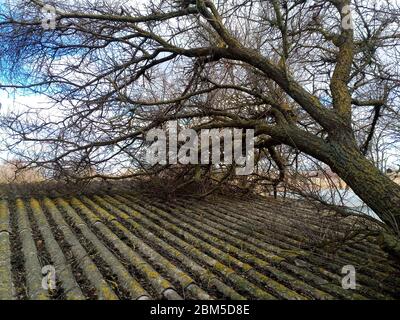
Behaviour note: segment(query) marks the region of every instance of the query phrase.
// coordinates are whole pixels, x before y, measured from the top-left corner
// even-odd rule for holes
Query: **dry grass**
[[[0,166],[0,184],[16,183],[20,184],[27,183],[31,183],[40,182],[44,180],[43,176],[40,173],[37,169],[19,170],[18,169],[17,165],[11,164],[4,164]]]

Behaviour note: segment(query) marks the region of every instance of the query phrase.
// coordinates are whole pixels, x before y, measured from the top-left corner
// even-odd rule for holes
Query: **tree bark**
[[[350,139],[345,140],[341,138],[341,141],[331,143],[330,165],[332,170],[338,174],[352,189],[379,217],[385,223],[400,237],[400,186],[376,168],[376,166],[364,156],[355,143]]]

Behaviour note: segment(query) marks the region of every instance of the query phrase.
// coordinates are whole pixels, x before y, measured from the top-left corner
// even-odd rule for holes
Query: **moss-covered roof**
[[[342,217],[313,208],[299,202],[268,199],[252,196],[244,199],[226,195],[199,200],[188,198],[177,198],[167,201],[159,197],[122,192],[71,196],[0,197],[0,299],[369,299],[391,299],[400,297],[400,269],[397,263],[380,249],[376,238],[366,231],[362,220]],[[346,265],[354,265],[356,272],[356,290],[342,288],[342,268]],[[55,267],[57,284],[55,290],[43,290],[42,268],[49,265]],[[367,224],[371,231],[375,227]]]

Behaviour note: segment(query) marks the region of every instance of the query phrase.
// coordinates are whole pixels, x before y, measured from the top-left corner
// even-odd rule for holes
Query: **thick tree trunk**
[[[345,141],[341,140],[339,143],[331,142],[330,166],[353,190],[381,219],[385,223],[400,237],[400,186],[393,181],[386,175],[380,172],[373,163],[368,160],[359,150],[354,142],[350,139],[345,139]]]

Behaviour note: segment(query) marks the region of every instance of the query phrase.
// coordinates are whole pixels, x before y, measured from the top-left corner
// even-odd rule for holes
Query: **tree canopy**
[[[286,171],[295,166],[299,157],[305,156],[328,166],[344,180],[378,215],[398,235],[400,230],[400,187],[385,175],[375,160],[373,147],[380,138],[395,148],[399,138],[400,38],[400,8],[397,1],[346,0],[314,1],[309,0],[271,1],[251,0],[213,1],[209,0],[185,1],[160,0],[140,1],[65,1],[48,8],[39,0],[20,0],[5,3],[0,10],[0,62],[4,73],[1,87],[44,95],[53,103],[52,109],[44,111],[32,108],[7,114],[0,122],[10,135],[6,147],[30,165],[45,168],[56,175],[77,178],[126,178],[144,174],[158,173],[171,167],[149,167],[144,160],[143,154],[146,148],[145,133],[151,129],[163,127],[168,121],[179,120],[179,126],[196,129],[250,128],[255,130],[257,171],[252,178],[259,183],[266,181],[274,185],[284,180]],[[209,174],[212,168],[190,167],[185,174],[197,177]],[[135,168],[117,176],[109,175],[116,168]],[[227,179],[231,176],[232,168],[226,167]]]

